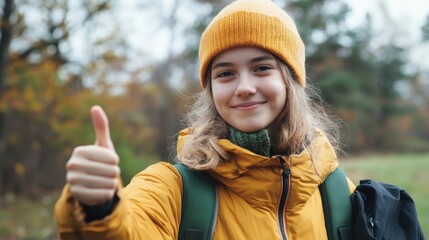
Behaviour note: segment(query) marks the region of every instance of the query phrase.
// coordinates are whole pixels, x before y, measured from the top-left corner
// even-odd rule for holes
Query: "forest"
[[[122,177],[126,183],[136,172],[157,161],[173,161],[176,135],[182,127],[180,119],[200,89],[198,78],[198,43],[201,32],[214,14],[229,1],[217,0],[176,0],[166,1],[144,0],[138,6],[138,14],[145,15],[139,23],[127,18],[123,2],[112,0],[95,0],[77,1],[55,0],[28,1],[22,0],[2,0],[1,4],[0,55],[0,197],[10,194],[38,199],[44,192],[59,191],[65,182],[65,165],[74,147],[93,143],[95,138],[89,112],[90,107],[95,104],[101,105],[109,116],[113,140],[121,161]],[[276,2],[287,10],[295,20],[306,46],[308,82],[320,91],[324,103],[331,113],[338,117],[341,128],[341,147],[344,154],[421,153],[429,151],[429,68],[424,59],[411,61],[411,53],[417,51],[429,51],[429,11],[421,26],[407,26],[406,22],[392,18],[386,5],[380,4],[379,11],[385,13],[376,17],[370,14],[354,27],[346,22],[352,10],[343,0],[285,0]],[[409,42],[402,28],[411,28],[419,33],[419,42]],[[152,49],[136,48],[147,45]],[[373,27],[382,24],[382,28]]]

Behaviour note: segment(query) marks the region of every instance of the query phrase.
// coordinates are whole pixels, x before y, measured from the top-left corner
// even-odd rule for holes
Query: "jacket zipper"
[[[371,215],[368,221],[370,225],[372,234],[372,236],[375,236],[375,222],[373,217]]]
[[[290,175],[291,171],[290,171],[289,167],[285,169],[283,169],[281,174],[282,182],[282,191],[280,199],[280,201],[278,209],[278,222],[281,235],[282,240],[287,240],[286,228],[285,217],[285,208],[289,193],[290,185]],[[284,158],[283,161],[281,162],[284,162]]]

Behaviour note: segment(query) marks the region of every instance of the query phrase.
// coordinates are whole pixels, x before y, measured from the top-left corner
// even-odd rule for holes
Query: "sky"
[[[376,31],[384,32],[385,35],[380,37],[380,44],[389,40],[390,37],[394,36],[398,38],[401,38],[405,45],[412,46],[409,50],[410,52],[410,60],[422,68],[429,72],[429,61],[426,60],[429,53],[429,42],[425,44],[418,44],[421,39],[421,27],[424,23],[426,18],[429,14],[429,1],[425,0],[350,0],[345,0],[352,9],[347,22],[352,26],[362,21],[367,13],[370,13],[374,18],[374,30]],[[397,26],[392,33],[386,33],[385,28],[387,24]],[[380,10],[384,5],[387,12],[383,14],[381,10]],[[390,21],[386,20],[386,15],[390,17]]]
[[[370,12],[374,16],[380,15],[380,7],[384,5],[389,13],[395,21],[402,22],[406,22],[411,28],[419,26],[423,24],[426,17],[429,13],[429,1],[423,0],[358,0],[360,1],[352,0],[345,0],[352,9],[350,16],[350,21],[356,21],[364,18],[366,13]]]

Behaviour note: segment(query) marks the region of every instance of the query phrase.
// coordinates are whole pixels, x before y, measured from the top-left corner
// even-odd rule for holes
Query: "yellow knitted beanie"
[[[237,47],[258,47],[270,52],[286,63],[296,76],[299,83],[304,87],[306,82],[305,63],[305,48],[297,30],[295,23],[286,12],[270,0],[237,0],[224,8],[212,21],[203,33],[201,38],[199,51],[200,67],[200,82],[202,87],[205,88],[205,81],[207,70],[212,59],[223,51]]]

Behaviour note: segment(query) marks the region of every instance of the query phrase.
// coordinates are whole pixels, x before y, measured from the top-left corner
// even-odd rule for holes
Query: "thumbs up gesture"
[[[83,204],[91,206],[104,203],[113,197],[118,187],[118,177],[120,173],[119,162],[119,158],[115,151],[113,144],[110,137],[110,133],[108,119],[102,108],[94,105],[91,109],[91,114],[94,128],[96,135],[96,140],[94,145],[80,146],[75,148],[70,159],[66,165],[67,174],[66,175],[66,180],[69,185],[72,196]]]

